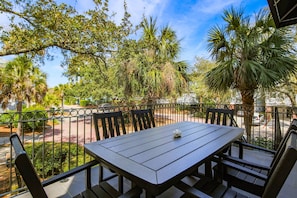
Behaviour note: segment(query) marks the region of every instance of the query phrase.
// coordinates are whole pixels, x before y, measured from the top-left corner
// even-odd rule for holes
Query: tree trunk
[[[251,127],[254,110],[254,90],[240,90],[241,96],[242,96],[242,100],[244,115],[244,123],[247,137],[247,141],[250,142],[251,142]]]
[[[22,101],[18,101],[17,106],[17,112],[19,115],[18,124],[17,133],[20,137],[22,134],[21,134],[22,132],[22,119],[23,121],[22,116]]]

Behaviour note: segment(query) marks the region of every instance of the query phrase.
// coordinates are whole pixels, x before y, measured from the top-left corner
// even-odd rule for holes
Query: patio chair
[[[126,134],[124,119],[121,111],[116,111],[118,112],[98,113],[93,113],[93,118],[96,135],[97,140],[101,140],[101,136],[104,139],[110,138]],[[123,192],[123,177],[116,174],[115,174],[113,170],[109,169],[113,174],[109,174],[109,176],[104,177],[104,168],[101,164],[99,171],[100,169],[99,178],[99,182],[106,181],[113,178],[117,176],[119,176],[119,188],[120,192]],[[101,132],[102,134],[99,133]]]
[[[206,116],[205,123],[215,124],[220,125],[231,126],[235,126],[234,117],[233,119],[234,114],[234,110],[232,109],[227,109],[211,108],[207,108],[206,112]]]
[[[238,158],[240,159],[244,159],[245,157],[244,158],[245,149],[252,150],[250,149],[261,151],[259,152],[263,152],[271,154],[274,156],[276,156],[280,154],[278,153],[282,153],[283,145],[286,141],[288,137],[290,134],[290,132],[292,129],[297,130],[297,119],[293,119],[291,122],[285,135],[281,140],[279,143],[278,148],[275,150],[268,149],[266,148],[245,142],[240,141],[236,141],[232,144],[237,144],[238,149]],[[270,162],[273,163],[273,162],[274,161]],[[233,156],[232,158],[234,158]]]
[[[135,110],[131,110],[132,119],[134,128],[135,132],[136,131],[142,130],[150,128],[155,127],[155,122],[153,114],[152,109],[148,108],[150,109]]]
[[[96,136],[97,140],[100,140],[101,138],[105,139],[126,134],[124,119],[121,111],[116,111],[118,112],[98,113],[93,113],[94,129],[95,127]],[[100,129],[102,129],[102,134],[100,134]]]
[[[246,191],[254,194],[258,194],[262,193],[264,181],[257,179],[257,177],[249,175],[240,169],[235,168],[231,169],[224,166],[224,164],[218,163],[214,168],[214,176],[216,180],[221,181],[223,180],[227,182],[229,186],[233,186]],[[283,139],[278,149],[274,154],[272,161],[269,165],[265,165],[249,160],[240,159],[235,157],[229,156],[223,156],[223,160],[228,161],[228,166],[234,165],[236,167],[242,167],[251,171],[255,171],[264,175],[269,175],[272,170],[279,162],[285,151],[288,142],[292,136],[296,136],[296,132],[297,128],[295,119],[291,124],[288,131],[286,135]],[[270,151],[264,148],[262,151],[268,152]],[[260,155],[264,153],[258,152],[256,153]],[[248,176],[249,180],[245,180],[242,178],[247,178]],[[258,150],[261,147],[257,147]],[[262,158],[264,159],[264,154]]]
[[[236,123],[233,116],[234,114],[234,110],[232,109],[211,108],[207,108],[206,113],[205,123],[212,124],[228,126],[232,126],[237,127]],[[211,162],[212,161],[216,161],[216,158],[214,158],[206,162],[205,163],[205,175],[212,177]],[[228,147],[223,150],[222,149],[222,153],[226,153],[226,152],[230,151],[230,147]],[[201,173],[195,171],[194,174],[195,175],[196,174],[200,175]]]
[[[136,187],[130,190],[123,195],[106,182],[99,183],[99,184],[91,187],[91,173],[92,167],[98,165],[98,162],[92,161],[63,173],[54,176],[45,181],[41,182],[35,170],[33,165],[26,152],[23,145],[20,140],[19,136],[16,134],[12,134],[10,137],[11,144],[14,149],[15,153],[15,164],[24,181],[32,196],[33,197],[40,198],[55,197],[57,196],[55,190],[45,189],[43,188],[60,181],[76,174],[85,170],[86,174],[86,190],[73,197],[101,197],[105,198],[112,197],[137,197],[141,194],[142,190]],[[71,193],[67,192],[63,197],[72,197]]]
[[[286,144],[284,144],[284,152],[277,163],[274,163],[267,175],[260,172],[249,169],[236,164],[231,162],[227,160],[222,160],[221,162],[225,168],[224,167],[224,171],[239,170],[246,174],[246,177],[242,177],[242,180],[237,182],[246,181],[246,187],[244,190],[256,196],[259,196],[263,198],[277,197],[282,187],[295,164],[297,159],[297,134],[294,129],[290,134]],[[186,183],[182,181],[179,182],[174,186],[186,193],[183,197],[226,197],[230,198],[235,197],[248,197],[238,192],[234,188],[230,188],[234,185],[228,185],[226,186],[215,180],[211,179],[207,177],[203,177],[196,182],[192,187]],[[248,180],[252,180],[251,177],[255,177],[258,182],[257,188],[253,185],[247,185]]]

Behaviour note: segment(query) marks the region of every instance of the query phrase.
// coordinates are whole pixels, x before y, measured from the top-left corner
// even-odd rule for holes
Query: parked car
[[[254,125],[259,126],[263,121],[264,123],[264,115],[263,115],[259,113],[254,113],[252,120],[252,125]]]
[[[111,108],[112,110],[112,105],[109,103],[104,103],[99,105],[99,110],[101,110],[103,112],[110,112]]]

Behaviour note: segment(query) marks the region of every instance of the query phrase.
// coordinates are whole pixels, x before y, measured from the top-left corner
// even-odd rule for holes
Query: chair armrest
[[[44,187],[69,177],[75,174],[85,170],[90,171],[92,167],[98,164],[99,163],[95,160],[94,160],[87,163],[77,167],[68,171],[57,175],[52,177],[47,180],[43,181],[42,184]],[[87,182],[90,181],[90,178],[87,178]]]
[[[180,181],[174,185],[175,187],[189,195],[192,195],[189,197],[195,197],[199,198],[201,197],[206,198],[210,198],[212,197],[208,195],[194,187],[192,187],[189,185],[181,181]]]
[[[274,154],[277,152],[274,150],[269,149],[255,145],[244,142],[239,141],[235,141],[232,143],[238,144],[239,148],[239,158],[241,158],[242,160],[243,156],[243,148],[246,147],[258,150],[269,153]]]
[[[268,176],[255,171],[242,166],[232,162],[226,160],[222,160],[221,162],[223,166],[226,166],[227,168],[231,168],[242,172],[253,176],[260,179],[265,180],[267,180]]]
[[[223,160],[229,161],[237,164],[247,165],[255,168],[259,168],[260,169],[269,171],[272,168],[270,167],[265,165],[259,164],[252,162],[248,161],[235,157],[234,157],[227,155],[223,155],[222,158],[223,156]]]

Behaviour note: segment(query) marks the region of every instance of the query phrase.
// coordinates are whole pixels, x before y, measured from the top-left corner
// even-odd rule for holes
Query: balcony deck
[[[59,198],[73,196],[84,190],[84,180],[82,175],[80,175],[85,173],[80,173],[61,182],[53,184],[45,188],[47,191],[55,192],[54,196]],[[278,197],[280,198],[293,197],[297,194],[297,165],[296,163],[283,187]],[[262,152],[260,156],[258,151],[248,150],[244,155],[247,160],[259,162],[263,164],[269,164],[272,158],[272,156],[268,154],[264,155]],[[157,197],[162,198],[167,198],[169,197],[174,198],[179,197],[184,193],[173,187],[172,187],[166,191],[162,194]],[[92,178],[93,186],[98,182],[98,172],[99,168],[94,167]],[[124,179],[124,190],[128,190],[131,184],[129,180]],[[30,193],[25,193],[14,197],[17,198],[24,198],[31,197]],[[117,177],[109,181],[116,189],[117,187]],[[238,191],[247,196],[252,197],[256,197],[246,192],[236,189]],[[232,147],[232,154],[236,156],[238,147]],[[186,178],[186,182],[190,183],[194,181],[190,178]],[[145,193],[142,193],[141,197],[145,197]],[[203,166],[200,169],[201,173],[203,170]]]
[[[88,161],[88,156],[84,153],[78,153],[85,143],[96,141],[92,118],[92,113],[97,112],[106,112],[98,108],[84,108],[71,106],[64,109],[50,110],[43,112],[47,115],[45,119],[38,117],[39,113],[37,111],[24,113],[24,117],[29,116],[30,119],[22,120],[22,124],[30,124],[31,128],[30,131],[22,130],[22,142],[32,148],[28,153],[32,158],[37,151],[37,146],[41,144],[45,146],[57,144],[57,149],[50,148],[47,161],[54,160],[54,153],[58,153],[66,149],[69,154],[66,161],[61,161],[60,166],[70,167],[70,158],[77,162],[82,158]],[[17,130],[15,118],[17,113],[0,113],[0,143],[0,197],[6,197],[15,192],[21,189],[16,180],[16,176],[12,162],[13,154],[9,141],[9,136]],[[263,113],[265,120],[257,125],[252,125],[252,143],[271,149],[276,145],[276,138],[280,132],[282,137],[287,130],[292,119],[292,109],[286,107],[278,108],[278,119],[276,119],[274,107],[268,107]],[[204,116],[208,105],[202,104],[192,105],[170,104],[157,104],[153,106],[156,126],[159,126],[184,121],[206,122]],[[55,187],[48,187],[54,189],[57,193],[62,194],[67,189],[75,191],[71,194],[75,194],[82,189],[83,185],[82,177],[71,178],[66,182],[60,183]],[[115,106],[107,111],[121,111],[125,114],[127,134],[134,131],[131,121],[130,110],[137,108],[142,109],[148,106]],[[290,181],[284,187],[284,192],[290,194],[297,194],[297,167]],[[239,127],[244,128],[244,118],[240,106],[233,107],[236,113],[234,119]],[[176,189],[171,189],[159,197],[178,197],[179,193]],[[75,155],[70,155],[71,150],[69,145],[74,145]],[[258,153],[253,153],[252,157],[261,162],[263,158],[256,158]],[[216,105],[216,108],[226,108],[226,105]],[[94,182],[97,182],[98,175],[94,175]],[[42,151],[42,155],[46,156],[46,152]],[[170,192],[177,196],[169,196]],[[69,170],[65,167],[65,171]],[[129,183],[125,184],[129,187]]]

